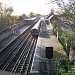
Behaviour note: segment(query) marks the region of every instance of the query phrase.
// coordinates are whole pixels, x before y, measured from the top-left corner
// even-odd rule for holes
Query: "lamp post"
[[[57,39],[59,39],[59,27],[58,26],[60,25],[57,25]]]

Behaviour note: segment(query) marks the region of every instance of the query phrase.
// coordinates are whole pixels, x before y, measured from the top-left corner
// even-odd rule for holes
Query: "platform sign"
[[[46,58],[50,59],[53,58],[53,47],[46,47]]]

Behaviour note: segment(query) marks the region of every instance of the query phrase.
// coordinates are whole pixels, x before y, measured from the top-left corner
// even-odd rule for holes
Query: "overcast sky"
[[[51,9],[51,8],[56,7],[57,7],[56,3],[54,6],[50,4],[51,5],[47,4],[46,5],[46,0],[0,0],[0,1],[9,5],[13,6],[14,11],[13,14],[14,15],[19,15],[24,14],[22,13],[29,14],[31,12],[43,14],[49,14]],[[65,0],[65,1],[66,1],[67,0]]]

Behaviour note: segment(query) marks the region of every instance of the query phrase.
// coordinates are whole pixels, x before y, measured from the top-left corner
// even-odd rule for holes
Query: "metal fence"
[[[49,60],[43,61],[40,63],[40,71],[47,75],[56,75],[56,74],[58,68],[58,64],[57,66],[56,60],[52,59],[47,59]]]

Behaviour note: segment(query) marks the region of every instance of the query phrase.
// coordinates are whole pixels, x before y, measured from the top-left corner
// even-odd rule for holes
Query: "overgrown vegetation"
[[[11,16],[12,12],[14,11],[12,6],[6,5],[6,3],[3,7],[3,3],[0,2],[0,30],[5,28],[15,23],[16,23],[18,16]]]
[[[58,66],[57,75],[75,75],[75,60],[70,61],[69,59],[62,59],[57,61]]]
[[[59,4],[57,4],[59,7],[61,7],[62,9],[64,9],[64,12],[62,11],[62,14],[61,15],[56,15],[54,14],[55,16],[54,16],[55,17],[52,23],[53,23],[54,26],[54,31],[55,31],[56,35],[60,36],[58,38],[62,44],[64,48],[64,49],[67,49],[70,50],[70,47],[74,50],[75,49],[75,1],[74,0],[70,0],[68,1],[68,4],[65,5],[64,3],[63,0],[60,1],[63,3],[63,7],[61,6],[61,4],[59,0],[56,1],[56,3],[59,3]],[[53,0],[53,3],[55,0]],[[54,12],[53,10],[52,12]],[[57,32],[59,33],[57,34]],[[60,4],[60,5],[59,4]],[[61,9],[60,9],[61,10]]]
[[[70,60],[69,58],[60,60],[61,59],[58,60],[59,68],[57,74],[58,75],[75,75],[75,53],[74,55],[75,51],[75,0],[68,0],[68,2],[69,3],[65,4],[64,0],[50,0],[50,3],[54,3],[55,5],[55,2],[58,6],[59,11],[57,11],[57,13],[58,15],[55,14],[56,10],[55,12],[56,8],[53,8],[52,11],[54,14],[54,19],[51,20],[51,21],[54,26],[54,31],[56,35],[57,37],[58,35],[58,40],[59,40],[63,47],[63,48],[67,54],[68,58],[69,56],[70,50],[73,50],[72,54],[73,53],[72,57],[73,56],[72,58],[74,58]],[[60,15],[58,14],[61,13]]]

